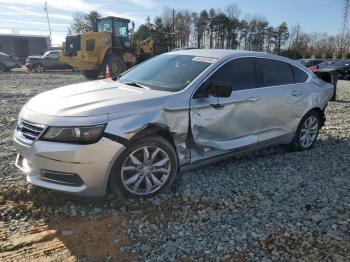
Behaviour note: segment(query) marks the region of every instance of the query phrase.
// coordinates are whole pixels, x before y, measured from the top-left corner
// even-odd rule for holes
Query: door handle
[[[300,97],[303,93],[301,91],[293,90],[291,94],[292,96],[296,97]]]
[[[254,103],[260,100],[260,98],[258,97],[250,97],[245,100],[248,102]]]
[[[224,105],[220,104],[210,104],[210,106],[214,108],[219,110],[224,108]]]

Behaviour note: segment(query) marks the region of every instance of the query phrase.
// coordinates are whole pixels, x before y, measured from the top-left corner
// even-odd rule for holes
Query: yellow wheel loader
[[[86,78],[95,79],[101,74],[105,74],[106,66],[108,64],[111,75],[116,76],[137,63],[141,62],[156,54],[154,49],[155,43],[154,39],[149,38],[143,41],[135,41],[131,42],[129,36],[129,31],[128,31],[130,20],[116,17],[105,17],[96,19],[93,23],[93,32],[89,32],[78,35],[71,35],[66,37],[65,50],[61,52],[60,59],[75,68],[79,69]]]

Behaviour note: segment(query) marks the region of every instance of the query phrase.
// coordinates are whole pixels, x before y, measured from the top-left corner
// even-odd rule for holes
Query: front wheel
[[[34,67],[35,72],[40,73],[44,72],[45,71],[45,67],[41,64],[36,64]]]
[[[111,76],[112,77],[120,75],[120,74],[126,70],[126,67],[124,62],[121,56],[114,54],[110,54],[106,59],[102,66],[101,70],[104,76],[105,76],[107,63],[108,65]]]
[[[170,185],[171,185],[174,180],[178,170],[178,164],[176,152],[173,147],[168,141],[161,137],[155,136],[157,137],[146,137],[135,140],[128,147],[119,157],[115,163],[110,175],[110,180],[109,185],[111,190],[116,193],[122,191],[126,196],[133,197],[146,198],[151,197],[159,193]]]
[[[85,78],[92,80],[94,80],[98,78],[99,74],[99,72],[95,70],[85,70],[81,71],[83,75],[84,77],[85,75]]]
[[[298,127],[297,131],[293,140],[291,144],[290,143],[290,148],[293,150],[299,151],[308,149],[312,147],[315,143],[317,139],[320,128],[320,117],[318,113],[314,111],[311,111],[303,118]]]

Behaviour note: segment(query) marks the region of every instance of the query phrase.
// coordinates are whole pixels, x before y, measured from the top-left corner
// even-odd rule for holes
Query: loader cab
[[[96,19],[94,23],[93,30],[95,32],[107,32],[112,34],[112,47],[115,48],[125,49],[131,48],[131,43],[129,37],[129,32],[128,28],[130,21],[130,20],[122,18],[114,17],[103,17],[105,18],[100,18]]]

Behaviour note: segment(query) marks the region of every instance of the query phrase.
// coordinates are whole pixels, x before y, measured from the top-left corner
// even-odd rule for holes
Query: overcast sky
[[[169,7],[179,9],[188,9],[194,11],[198,11],[212,8],[224,10],[228,3],[236,3],[242,11],[242,15],[259,15],[265,17],[273,25],[277,25],[284,21],[290,26],[294,25],[299,22],[303,30],[307,32],[326,32],[330,34],[336,34],[339,30],[341,26],[343,5],[344,0],[237,0],[235,1],[223,0],[115,0],[46,0],[48,7],[53,37],[53,44],[60,44],[64,39],[72,19],[72,15],[76,12],[87,12],[91,10],[97,10],[103,15],[118,16],[131,19],[138,25],[145,21],[147,16],[153,18],[161,13],[164,7]],[[15,30],[22,34],[48,35],[48,29],[43,0],[0,0],[0,33],[10,33]]]

